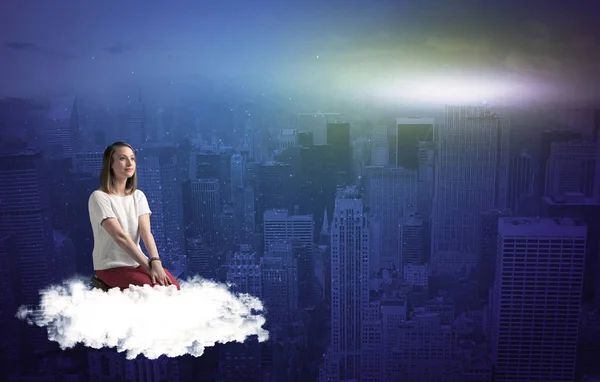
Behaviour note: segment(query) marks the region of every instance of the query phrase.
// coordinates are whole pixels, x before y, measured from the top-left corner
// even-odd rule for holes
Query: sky
[[[0,96],[24,96],[50,94],[110,94],[122,87],[152,83],[167,86],[197,78],[232,79],[262,84],[266,88],[311,92],[323,92],[337,96],[393,96],[399,92],[409,93],[420,83],[470,83],[471,87],[502,88],[504,96],[599,99],[600,27],[594,26],[600,17],[600,4],[590,0],[560,1],[544,0],[508,1],[474,0],[316,1],[312,0],[182,1],[171,2],[130,0],[83,1],[77,0],[45,1],[3,0],[0,6]],[[440,90],[434,84],[431,93]]]

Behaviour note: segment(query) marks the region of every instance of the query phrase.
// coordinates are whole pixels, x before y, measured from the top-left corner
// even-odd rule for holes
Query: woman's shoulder
[[[104,198],[108,198],[109,195],[107,193],[100,189],[95,189],[90,195],[90,199],[95,198],[93,199]]]
[[[133,193],[134,198],[139,199],[144,198],[146,197],[144,192],[141,190],[136,188]]]

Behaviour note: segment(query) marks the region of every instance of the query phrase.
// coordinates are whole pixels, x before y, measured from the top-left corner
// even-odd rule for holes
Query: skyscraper
[[[337,191],[331,231],[331,296],[332,300],[331,309],[331,351],[333,360],[339,362],[339,380],[360,379],[362,326],[363,318],[369,306],[369,228],[368,217],[364,212],[362,195],[353,187],[348,187]]]
[[[79,151],[81,144],[81,135],[79,127],[79,119],[77,107],[77,101],[75,97],[64,97],[53,99],[50,106],[44,128],[44,142],[45,154],[56,157],[61,157],[70,156]]]
[[[227,381],[259,381],[260,379],[262,365],[261,358],[261,347],[256,338],[249,338],[244,343],[231,342],[224,345],[220,353],[220,367],[218,380]],[[239,251],[235,252],[229,262],[226,277],[228,282],[233,284],[231,289],[235,293],[246,293],[262,300],[261,266],[256,252],[252,250],[250,246],[242,245]]]
[[[298,303],[298,272],[295,259],[293,257],[293,249],[291,243],[287,242],[280,242],[270,246],[266,256],[261,258],[261,272],[262,294],[267,312],[267,324],[269,328],[278,329],[282,329],[287,325],[291,324],[297,315]]]
[[[421,216],[417,214],[412,214],[405,217],[402,223],[400,231],[400,257],[401,261],[400,265],[402,267],[407,264],[423,264],[423,220]]]
[[[233,154],[231,157],[230,173],[231,183],[231,190],[232,202],[237,205],[240,205],[240,195],[243,201],[244,176],[245,172],[245,161],[243,157],[239,154]]]
[[[185,229],[185,238],[202,237],[205,243],[210,246],[215,245],[219,239],[218,217],[220,212],[219,183],[218,179],[199,179],[195,180],[186,181],[183,186],[184,217]]]
[[[389,151],[388,128],[384,126],[382,127],[377,127],[373,128],[371,143],[371,151],[370,166],[385,166],[389,165]]]
[[[509,194],[507,207],[513,211],[517,208],[522,197],[529,196],[533,194],[534,179],[532,165],[532,158],[525,150],[515,157],[512,157],[510,161],[509,180],[508,190]]]
[[[509,130],[506,119],[493,112],[486,106],[446,106],[446,121],[443,129],[440,129],[438,139],[438,155],[432,227],[432,239],[431,262],[435,264],[437,254],[454,252],[472,256],[477,250],[476,219],[480,211],[495,208],[504,208],[507,203],[508,147]]]
[[[591,198],[594,194],[594,184],[596,160],[596,144],[589,142],[553,142],[550,146],[550,154],[546,163],[546,171],[544,192],[543,196],[556,197],[574,193],[586,198]]]
[[[342,173],[346,175],[343,179],[349,180],[352,166],[352,156],[350,134],[350,124],[342,122],[335,122],[331,123],[327,123],[327,143],[332,149],[335,171]]]
[[[137,100],[131,97],[122,115],[124,131],[120,133],[125,135],[123,139],[130,143],[135,147],[139,147],[146,143],[148,139],[146,107],[145,103],[142,100],[141,89],[138,89]]]
[[[498,226],[497,266],[495,274],[492,322],[492,353],[496,368],[496,382],[521,381],[574,381],[575,367],[586,245],[586,226],[580,219],[533,219],[501,217]]]
[[[280,209],[285,208],[289,209],[293,208],[293,202],[291,196],[295,179],[292,175],[289,164],[277,162],[262,163],[258,168],[256,182],[257,187],[256,190],[256,220],[258,232],[262,232],[264,212],[269,209]]]
[[[380,267],[387,269],[399,269],[401,264],[400,253],[400,232],[405,216],[415,212],[417,204],[417,171],[403,168],[387,167],[367,167],[365,171],[366,185],[365,205],[369,206],[369,214],[380,226],[382,238],[380,248],[374,248],[375,251],[380,253]]]
[[[563,142],[580,141],[582,137],[581,132],[571,129],[563,129],[561,130],[549,130],[542,132],[541,137],[540,160],[537,174],[536,190],[538,196],[543,196],[546,183],[546,165],[551,153],[552,143],[559,142]]]
[[[53,232],[51,211],[49,201],[47,171],[41,152],[23,151],[12,154],[0,155],[0,235],[11,242],[9,257],[11,262],[10,269],[17,277],[16,284],[11,288],[14,292],[14,298],[19,304],[30,305],[39,305],[39,291],[50,282],[50,266],[53,249]],[[22,330],[29,335],[22,334],[23,339],[27,338],[37,351],[47,350],[51,344],[47,339],[45,328],[27,327]]]
[[[434,139],[434,131],[435,119],[430,117],[408,117],[406,118],[397,118],[396,125],[396,166],[403,167],[410,169],[418,169],[418,153],[419,142],[432,142]]]

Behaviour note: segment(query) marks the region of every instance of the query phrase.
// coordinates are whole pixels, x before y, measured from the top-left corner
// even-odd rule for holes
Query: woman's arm
[[[148,252],[150,258],[159,258],[157,247],[151,230],[150,219],[150,214],[144,214],[138,217],[138,225],[140,233],[141,238]]]
[[[138,225],[141,237],[149,254],[150,259],[159,258],[157,247],[151,230],[150,221],[150,213],[146,213],[139,216],[138,221]],[[172,284],[171,280],[167,276],[160,261],[156,261],[150,262],[149,259],[150,269],[149,274],[153,283],[157,282],[161,285],[167,286]]]
[[[132,258],[148,271],[150,268],[149,260],[134,242],[127,233],[125,233],[120,224],[116,218],[107,218],[100,224],[109,234],[117,244],[121,248],[127,252]],[[143,242],[147,245],[145,241]]]

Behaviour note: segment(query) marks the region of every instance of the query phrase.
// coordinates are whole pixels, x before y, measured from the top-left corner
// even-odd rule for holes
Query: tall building
[[[401,360],[397,355],[401,334],[401,326],[407,319],[407,303],[406,298],[394,296],[381,301],[380,308],[380,313],[382,336],[382,360],[383,366],[380,373],[382,382],[393,380],[397,377],[398,364]]]
[[[300,206],[300,213],[304,215],[312,215],[315,221],[322,221],[324,208],[328,208],[331,213],[333,209],[337,182],[333,149],[330,145],[320,145],[308,147],[295,147],[289,148],[277,156],[277,160],[289,164],[290,168],[290,176],[289,181],[293,181],[293,187],[288,198],[292,203],[291,209],[295,205]]]
[[[362,327],[361,350],[361,381],[368,382],[382,382],[383,355],[382,352],[384,336],[380,314],[382,309],[380,300],[374,299],[370,301],[369,306],[364,315]]]
[[[156,245],[158,250],[161,254],[166,248],[165,221],[164,217],[163,200],[162,190],[163,186],[161,179],[160,159],[156,152],[149,152],[145,150],[139,150],[136,155],[138,184],[138,188],[143,191],[146,196],[150,208],[152,212],[152,230]],[[176,225],[176,222],[171,223]]]
[[[581,141],[583,135],[579,131],[571,129],[563,129],[561,130],[549,130],[542,132],[541,136],[540,159],[537,175],[536,187],[537,195],[541,197],[544,195],[546,180],[546,174],[547,162],[551,154],[552,147],[552,143],[561,142]]]
[[[517,156],[510,159],[509,181],[508,190],[509,194],[507,207],[515,213],[519,203],[524,196],[532,196],[534,189],[534,178],[531,155],[525,151],[523,151]]]
[[[169,263],[175,257],[180,256],[184,248],[184,237],[182,201],[182,187],[183,181],[181,172],[177,171],[178,166],[175,146],[147,146],[137,151],[138,173],[138,187],[145,193],[153,214],[153,232],[159,253],[164,254]]]
[[[419,142],[434,142],[434,131],[435,119],[431,117],[406,117],[404,118],[397,118],[396,125],[396,146],[395,150],[396,158],[395,164],[400,167],[404,167],[410,169],[418,169],[418,152]]]
[[[385,166],[389,165],[389,149],[388,128],[384,126],[382,127],[377,127],[373,128],[371,143],[371,151],[370,166]]]
[[[36,306],[40,303],[39,291],[51,282],[51,265],[54,248],[51,208],[48,190],[48,173],[42,153],[33,151],[23,151],[15,153],[0,154],[0,236],[11,239],[9,258],[11,272],[17,277],[13,286],[14,298],[19,304]],[[53,344],[48,341],[45,327],[21,327],[22,333],[23,349],[27,341],[37,352],[47,350]]]
[[[18,308],[19,304],[16,293],[19,287],[16,260],[14,255],[16,252],[14,236],[0,234],[0,270],[0,286],[2,293],[0,293],[0,324],[4,328],[5,334],[3,338],[3,344],[0,350],[0,365],[5,376],[11,375],[18,369],[19,363],[21,342],[19,328],[21,323],[14,319],[14,315]]]
[[[586,226],[580,219],[554,219],[500,218],[498,226],[497,261],[494,285],[492,324],[492,354],[495,365],[495,382],[522,381],[574,381],[575,369],[586,244]]]
[[[239,204],[239,195],[243,195],[244,182],[245,168],[245,161],[241,154],[233,154],[231,157],[231,176],[230,174],[231,182],[231,189],[232,201],[235,204]]]
[[[81,149],[81,134],[79,126],[79,119],[77,101],[76,97],[65,97],[61,98],[54,98],[51,102],[50,108],[48,112],[46,123],[44,127],[44,150],[45,154],[53,157],[66,157],[71,156]]]
[[[291,243],[281,242],[270,246],[266,256],[261,258],[261,272],[262,294],[267,312],[267,325],[271,328],[275,328],[282,329],[293,322],[294,318],[297,317],[298,303],[298,271],[293,256],[293,249]]]
[[[412,214],[405,217],[400,230],[400,252],[401,266],[403,267],[408,264],[416,265],[423,264],[423,220],[420,215]]]
[[[352,167],[352,153],[350,135],[350,124],[342,122],[331,122],[327,124],[327,144],[331,147],[333,156],[335,171],[346,174],[345,179],[349,180]]]
[[[241,239],[247,244],[252,242],[256,226],[256,211],[255,194],[253,186],[245,186],[243,192],[243,209],[242,232]]]
[[[430,222],[433,203],[433,199],[435,187],[435,158],[436,152],[434,143],[425,141],[419,142],[418,149],[417,191],[418,195],[416,211],[423,216],[426,223]]]
[[[353,171],[349,179],[354,182],[352,184],[356,183],[355,177],[360,174],[360,170],[370,162],[370,148],[369,139],[364,136],[354,139],[351,143],[351,162],[353,169],[359,171]]]
[[[242,244],[241,239],[241,221],[236,218],[234,210],[230,205],[224,205],[221,213],[219,217],[219,224],[220,228],[223,238],[224,244],[228,249],[235,248],[240,244]]]
[[[219,235],[218,218],[221,206],[218,179],[199,179],[186,181],[183,185],[184,219],[186,238],[195,237],[202,237],[205,243],[210,246],[217,244],[220,239]]]
[[[496,267],[497,240],[498,234],[498,223],[500,218],[512,216],[511,211],[507,209],[503,210],[493,209],[481,211],[477,219],[477,234],[479,239],[478,256],[477,262],[479,266],[477,274],[482,294],[486,297],[489,290],[492,286]]]
[[[435,169],[436,151],[435,142],[421,141],[418,147],[418,160],[417,183],[417,199],[416,212],[422,217],[423,231],[423,239],[424,261],[429,262],[431,251],[431,227],[436,175]]]
[[[366,167],[365,172],[365,203],[369,208],[369,214],[375,223],[373,228],[380,227],[381,240],[377,240],[374,244],[380,244],[380,248],[374,248],[375,253],[379,253],[379,267],[386,269],[399,269],[401,262],[401,250],[400,233],[404,218],[415,212],[417,205],[417,172],[406,168],[384,167]]]
[[[508,151],[509,133],[508,123],[505,118],[491,111],[488,106],[446,106],[446,121],[438,136],[438,153],[432,231],[431,263],[435,265],[436,257],[446,253],[461,253],[471,258],[476,251],[478,240],[475,224],[479,211],[496,208],[504,208],[507,202]],[[458,263],[454,268],[461,268]]]
[[[242,343],[231,342],[224,345],[220,356],[220,376],[222,381],[227,382],[239,382],[246,381],[259,382],[260,378],[262,366],[261,357],[261,347],[256,338],[251,338]],[[252,296],[262,299],[261,266],[256,252],[251,250],[251,247],[243,245],[240,249],[234,253],[228,265],[227,274],[227,281],[233,284],[231,289],[235,293],[246,293]]]
[[[289,165],[278,162],[262,163],[258,168],[257,178],[256,213],[256,220],[258,232],[262,232],[263,216],[264,212],[269,209],[280,209],[284,208],[291,209],[294,203],[291,199],[292,187],[294,180]]]
[[[219,179],[219,181],[221,177],[220,166],[220,155],[216,152],[212,150],[203,150],[196,154],[196,173],[195,178],[200,179]]]
[[[134,99],[129,101],[122,116],[123,120],[123,130],[121,131],[122,137],[120,140],[126,141],[136,147],[142,147],[148,140],[147,122],[146,113],[146,107],[144,102],[142,102],[141,94],[141,90],[139,90],[137,100]]]
[[[186,255],[188,276],[192,276],[199,275],[204,278],[209,279],[214,279],[217,275],[217,266],[218,268],[217,258],[201,237],[191,238],[186,239]]]
[[[551,144],[550,153],[546,165],[545,187],[543,196],[550,197],[559,197],[571,193],[579,194],[586,198],[593,198],[595,184],[594,184],[596,161],[597,161],[596,144],[591,142],[556,142]]]
[[[260,162],[260,154],[258,153],[259,149],[257,146],[258,144],[256,137],[257,133],[252,123],[252,120],[248,117],[245,123],[244,128],[244,135],[242,145],[242,152],[247,154],[249,160],[252,161]]]
[[[52,257],[49,262],[52,269],[54,269],[51,278],[51,283],[60,283],[72,277],[77,271],[77,255],[73,241],[60,231],[55,230],[53,233],[54,247],[54,252]]]
[[[343,189],[339,189],[336,195],[334,212],[331,227],[331,336],[331,346],[332,360],[337,364],[336,370],[340,380],[360,379],[361,357],[361,344],[363,320],[369,306],[369,227],[368,218],[364,211],[363,199],[359,192],[354,187],[348,187]]]

